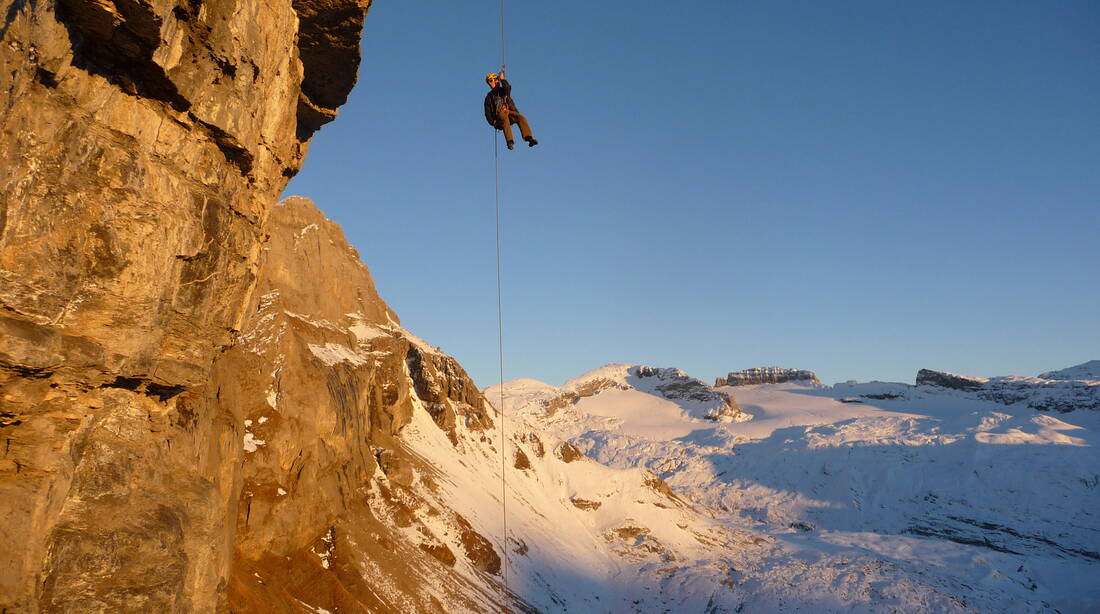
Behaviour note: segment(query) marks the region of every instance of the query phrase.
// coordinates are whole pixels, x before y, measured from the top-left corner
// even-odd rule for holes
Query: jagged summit
[[[724,378],[720,377],[716,379],[715,387],[730,386],[741,386],[761,384],[774,384],[790,382],[798,382],[811,384],[817,386],[821,384],[815,373],[811,371],[773,366],[765,366],[731,372]]]

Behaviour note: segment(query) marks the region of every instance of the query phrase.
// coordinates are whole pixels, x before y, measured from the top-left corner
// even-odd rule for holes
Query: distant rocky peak
[[[973,377],[921,368],[916,377],[916,387],[925,386],[963,396],[970,396],[1007,405],[1022,403],[1033,409],[1044,411],[1070,412],[1081,409],[1100,410],[1100,378],[1086,379],[1090,372],[1088,367],[1098,361],[1094,361],[1056,372],[1045,373],[1038,377],[1005,376],[990,378]]]
[[[630,368],[629,373],[628,384],[637,390],[657,395],[685,406],[689,413],[700,413],[699,411],[689,411],[701,409],[701,417],[709,420],[726,422],[744,419],[744,415],[734,400],[726,393],[715,390],[702,381],[674,368],[658,368],[640,365]]]
[[[1100,381],[1100,360],[1092,360],[1087,362],[1060,370],[1045,372],[1038,375],[1039,379],[1056,380],[1075,380]]]
[[[681,370],[673,368],[659,368],[640,365],[631,368],[628,383],[638,390],[657,393],[670,400],[679,399],[702,401],[710,400],[718,396],[729,397],[717,392],[700,380],[689,376]]]
[[[720,377],[716,379],[715,387],[728,386],[740,386],[762,384],[774,384],[790,382],[799,382],[808,383],[817,386],[822,384],[813,371],[773,366],[765,366],[731,372],[724,378]]]
[[[715,390],[699,379],[691,377],[679,369],[617,363],[613,363],[588,372],[567,382],[559,388],[548,387],[544,384],[526,382],[507,387],[507,395],[519,406],[539,406],[541,416],[552,416],[560,410],[578,403],[583,399],[596,396],[610,390],[634,391],[661,398],[679,405],[690,418],[726,422],[748,419],[729,394]],[[500,390],[494,387],[485,392],[492,401]]]
[[[916,385],[920,386],[924,385],[933,386],[958,390],[976,390],[981,388],[988,380],[984,378],[954,374],[947,372],[928,369],[920,369],[916,377]]]

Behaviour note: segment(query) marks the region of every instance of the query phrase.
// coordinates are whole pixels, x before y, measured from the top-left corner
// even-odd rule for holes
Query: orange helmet
[[[498,74],[496,73],[490,73],[486,75],[486,83],[490,83],[495,80],[499,80],[500,78]]]

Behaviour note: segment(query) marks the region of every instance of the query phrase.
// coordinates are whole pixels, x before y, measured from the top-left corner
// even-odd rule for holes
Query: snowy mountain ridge
[[[1049,380],[1081,380],[1100,381],[1100,360],[1093,360],[1064,369],[1056,371],[1045,372],[1038,375],[1038,378]]]
[[[958,375],[945,372],[921,369],[916,378],[917,387],[926,386],[950,389],[962,394],[1007,405],[1022,403],[1031,408],[1042,411],[1071,412],[1079,409],[1100,410],[1100,379],[1085,379],[1091,377],[1097,377],[1092,371],[1100,361],[1093,361],[1056,372],[1048,372],[1038,377],[1008,376],[985,378]],[[1042,377],[1049,374],[1055,377]]]
[[[812,596],[793,587],[782,602],[743,600],[765,611],[796,611],[809,604],[821,611],[960,611],[1089,612],[1100,608],[1100,594],[1092,580],[1100,571],[1100,412],[1074,410],[1082,390],[1094,391],[1096,382],[1013,377],[983,379],[957,376],[965,386],[934,385],[938,372],[928,372],[919,386],[888,382],[850,383],[824,387],[800,381],[721,388],[750,420],[718,424],[695,420],[681,412],[657,410],[668,399],[627,384],[623,375],[648,369],[638,365],[610,365],[572,380],[560,389],[527,380],[512,393],[511,382],[504,385],[506,413],[566,440],[601,464],[618,468],[646,468],[663,478],[675,493],[721,523],[772,538],[782,548],[755,554],[742,582],[798,582],[810,576],[822,582]],[[843,582],[857,581],[843,573],[824,583],[827,567],[840,561],[861,560],[861,569],[890,570],[892,593],[873,580],[853,594]],[[587,386],[589,394],[548,412],[546,399]],[[949,596],[950,606],[921,602],[916,586]],[[1058,401],[1059,414],[1036,410],[1037,400]],[[499,403],[500,387],[486,390],[490,402]],[[791,567],[791,552],[797,552],[798,573]],[[603,378],[613,384],[602,387],[590,384]]]
[[[613,363],[585,373],[556,387],[529,378],[506,383],[507,410],[517,407],[532,408],[551,416],[562,410],[576,416],[571,409],[598,395],[603,395],[604,407],[609,399],[615,399],[621,404],[637,409],[636,403],[643,402],[653,421],[659,415],[675,416],[677,421],[696,422],[730,422],[746,420],[750,417],[740,410],[729,394],[715,389],[677,369]],[[486,396],[499,400],[501,392],[499,385],[485,389]],[[601,418],[612,422],[619,419],[613,411],[602,413]]]

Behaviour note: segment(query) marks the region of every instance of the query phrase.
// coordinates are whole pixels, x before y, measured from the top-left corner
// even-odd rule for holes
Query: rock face
[[[275,207],[267,226],[271,235],[260,264],[258,281],[238,343],[221,354],[214,366],[212,393],[235,414],[237,447],[243,449],[239,477],[241,485],[231,502],[235,540],[227,595],[234,611],[271,612],[297,601],[332,611],[371,612],[434,612],[440,609],[413,579],[440,575],[439,562],[448,570],[463,555],[479,569],[500,571],[500,559],[490,544],[461,516],[436,506],[436,517],[462,539],[449,545],[416,518],[415,509],[426,505],[408,490],[419,474],[432,470],[403,448],[396,436],[412,419],[414,407],[421,407],[454,444],[458,439],[457,426],[475,434],[494,426],[481,395],[457,363],[405,331],[375,291],[369,272],[344,240],[341,231],[306,199],[290,198]],[[447,603],[469,603],[469,582],[452,576],[444,584]],[[427,538],[418,543],[409,540],[400,529],[415,527]],[[367,576],[358,565],[363,561],[375,562]]]
[[[812,384],[816,386],[821,384],[814,372],[806,370],[783,368],[774,366],[758,367],[729,373],[725,378],[716,378],[715,387],[728,386],[739,386],[761,384],[775,384],[789,382],[802,382]]]
[[[919,370],[915,381],[917,386],[927,385],[928,386],[936,386],[956,390],[971,391],[981,389],[988,380],[984,378],[980,378],[927,369]]]
[[[369,0],[297,0],[293,2],[128,0],[0,1],[0,70],[7,77],[0,92],[0,411],[4,447],[0,469],[0,608],[15,611],[210,612],[225,609],[235,555],[236,518],[249,475],[240,464],[247,449],[263,435],[242,433],[245,407],[230,402],[232,386],[246,385],[225,365],[237,355],[235,334],[250,323],[269,216],[276,197],[300,166],[312,133],[334,115],[355,82],[359,36]],[[365,457],[347,471],[372,471],[374,461]],[[372,318],[386,311],[380,302],[362,312]]]

